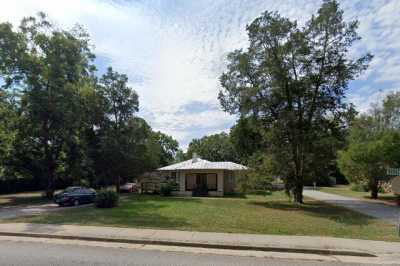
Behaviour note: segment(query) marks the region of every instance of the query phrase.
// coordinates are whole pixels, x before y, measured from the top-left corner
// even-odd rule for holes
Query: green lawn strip
[[[339,186],[331,187],[320,187],[319,190],[323,192],[336,194],[339,195],[356,198],[363,199],[373,200],[370,196],[370,192],[365,192],[353,191],[349,185],[337,185]],[[378,200],[390,202],[388,203],[395,203],[397,198],[394,194],[390,193],[379,193],[378,196]]]
[[[0,195],[0,207],[18,206],[23,205],[38,204],[51,202],[49,200],[43,197],[41,192],[23,192],[25,193],[7,194]]]
[[[400,240],[396,235],[395,227],[375,219],[346,209],[307,199],[305,205],[297,205],[289,202],[284,193],[277,192],[269,196],[248,196],[244,198],[166,198],[158,196],[140,195],[131,195],[128,199],[121,201],[119,207],[112,209],[97,209],[91,206],[75,209],[66,209],[62,211],[49,213],[38,216],[15,219],[11,221],[22,222],[61,224],[99,225],[108,226],[167,229],[198,231],[268,234],[325,236],[364,239],[395,241]]]

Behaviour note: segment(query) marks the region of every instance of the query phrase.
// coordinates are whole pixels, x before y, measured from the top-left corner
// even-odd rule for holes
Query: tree
[[[160,164],[161,166],[165,166],[174,162],[177,153],[179,149],[179,145],[177,141],[170,136],[159,131],[154,133],[154,135],[157,141],[161,148],[161,153]]]
[[[102,144],[102,149],[108,162],[106,164],[108,168],[107,172],[111,174],[118,193],[120,187],[121,179],[126,171],[127,167],[132,161],[132,156],[135,156],[135,150],[131,146],[135,144],[141,138],[136,138],[134,132],[137,125],[134,119],[134,115],[138,110],[139,106],[138,95],[132,88],[128,87],[128,77],[124,74],[120,74],[114,71],[109,67],[106,74],[104,74],[100,80],[100,92],[103,98],[106,121],[103,129]]]
[[[193,139],[188,147],[187,153],[187,157],[191,158],[193,155],[195,153],[204,159],[212,161],[230,161],[237,162],[239,159],[236,153],[233,145],[227,133],[218,133],[220,134],[215,134],[203,137],[199,139]]]
[[[343,150],[338,153],[338,162],[340,169],[345,175],[349,182],[360,183],[366,183],[371,192],[371,198],[376,199],[378,196],[379,186],[379,180],[386,180],[386,169],[390,167],[399,167],[400,161],[400,152],[398,148],[400,144],[400,130],[399,126],[400,114],[400,93],[392,93],[385,98],[381,106],[375,105],[369,112],[358,117],[352,122],[349,135],[347,140],[348,146]]]
[[[3,176],[6,170],[6,162],[11,156],[13,146],[17,133],[18,123],[19,117],[18,113],[18,109],[12,102],[12,97],[9,93],[0,91],[0,177]]]
[[[4,23],[0,25],[0,51],[1,63],[0,70],[1,76],[5,82],[5,89],[16,89],[23,92],[21,100],[21,109],[27,124],[25,128],[28,138],[26,138],[37,151],[37,158],[41,163],[41,167],[46,180],[46,193],[49,198],[53,195],[55,177],[60,168],[64,146],[70,139],[75,137],[75,133],[79,125],[78,98],[80,86],[95,68],[91,64],[93,56],[89,47],[89,40],[87,35],[80,27],[76,27],[69,31],[58,29],[47,21],[44,13],[39,13],[37,18],[32,17],[24,18],[18,30],[14,30],[10,24]]]
[[[79,184],[85,181],[96,187],[114,184],[119,191],[120,182],[131,180],[145,171],[156,168],[174,159],[175,154],[178,150],[178,143],[170,137],[160,132],[153,132],[145,120],[134,116],[139,107],[138,94],[128,86],[128,77],[110,69],[99,79],[96,75],[89,38],[83,29],[77,26],[70,30],[63,30],[51,24],[43,13],[39,13],[37,17],[30,17],[23,19],[19,27],[15,28],[9,23],[0,23],[0,183],[7,177],[14,185],[22,180],[33,185],[27,189],[45,188],[47,196],[51,197],[56,186],[64,187],[73,183]],[[19,188],[10,186],[9,192]]]
[[[234,126],[230,129],[229,137],[231,141],[235,151],[239,157],[242,163],[247,163],[250,159],[253,154],[263,150],[266,145],[262,142],[264,141],[262,133],[260,130],[256,120],[251,117],[241,117]]]
[[[253,117],[260,123],[267,145],[266,152],[271,153],[278,163],[285,165],[285,170],[276,174],[283,177],[288,192],[293,193],[295,202],[303,203],[302,193],[304,181],[316,171],[313,161],[315,154],[321,151],[320,145],[324,139],[332,137],[332,132],[344,125],[344,118],[353,108],[343,101],[350,80],[354,79],[367,68],[372,56],[368,54],[354,60],[349,57],[348,50],[354,42],[360,39],[357,33],[358,21],[343,22],[343,12],[336,1],[325,0],[319,10],[301,29],[297,23],[272,12],[265,12],[247,27],[250,45],[246,51],[236,50],[228,55],[228,69],[220,78],[222,89],[219,95],[219,99],[224,110],[233,114],[240,114],[244,117]]]

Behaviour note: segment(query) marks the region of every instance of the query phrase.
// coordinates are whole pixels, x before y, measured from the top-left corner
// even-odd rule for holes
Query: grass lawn
[[[42,197],[41,192],[23,192],[25,193],[8,194],[0,195],[0,207],[14,206],[21,205],[37,204],[50,202],[46,199]]]
[[[75,209],[66,209],[62,211],[49,213],[37,216],[14,219],[13,221],[21,222],[92,225],[185,230],[216,232],[252,233],[269,234],[296,235],[312,235],[381,240],[399,241],[394,226],[379,221],[373,218],[362,215],[343,208],[331,206],[317,201],[307,200],[305,204],[301,206],[290,203],[283,192],[276,192],[271,196],[260,196],[252,195],[240,198],[169,198],[147,195],[131,195],[121,201],[119,207],[112,209],[97,209],[91,206]]]
[[[339,186],[331,187],[320,187],[319,190],[323,192],[331,193],[340,195],[345,196],[363,199],[367,199],[372,200],[370,196],[370,192],[360,192],[351,190],[351,186],[349,185],[337,185]],[[386,194],[379,193],[378,196],[378,200],[384,201],[392,204],[395,205],[397,197],[394,194],[390,193],[384,193]]]

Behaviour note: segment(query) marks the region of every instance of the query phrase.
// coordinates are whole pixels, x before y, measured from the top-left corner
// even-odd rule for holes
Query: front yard
[[[19,218],[13,221],[20,222],[92,225],[185,230],[219,232],[251,233],[293,235],[310,235],[396,241],[400,240],[396,235],[395,227],[377,220],[340,207],[336,207],[312,200],[307,200],[305,205],[301,206],[290,203],[284,192],[276,192],[272,195],[267,196],[251,195],[241,198],[169,198],[147,195],[131,195],[121,201],[119,207],[112,209],[97,209],[92,206],[74,209],[67,208],[63,211],[49,213],[38,216]]]

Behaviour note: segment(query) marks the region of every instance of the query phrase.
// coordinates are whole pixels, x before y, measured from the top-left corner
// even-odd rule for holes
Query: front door
[[[207,178],[207,174],[202,173],[198,173],[197,175],[196,173],[196,188],[193,192],[193,195],[196,196],[207,196],[208,194]]]

